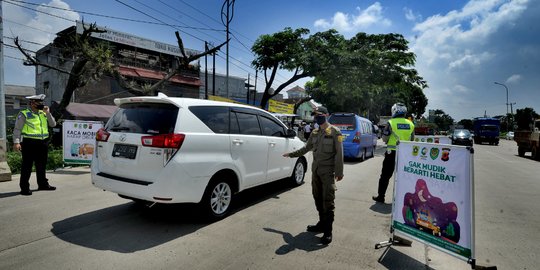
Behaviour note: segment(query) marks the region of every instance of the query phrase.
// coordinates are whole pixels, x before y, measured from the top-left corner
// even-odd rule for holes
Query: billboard
[[[474,231],[473,166],[472,153],[467,147],[429,143],[409,142],[404,141],[399,144],[397,150],[397,159],[394,194],[394,202],[392,216],[392,226],[396,235],[402,235],[424,243],[468,262],[474,255]]]
[[[91,121],[65,120],[63,123],[63,149],[64,163],[71,164],[91,164],[92,159],[95,151],[95,140],[97,131],[103,126],[103,122]]]

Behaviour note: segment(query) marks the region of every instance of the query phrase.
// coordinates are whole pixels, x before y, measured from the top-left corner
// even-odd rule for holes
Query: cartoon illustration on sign
[[[460,226],[456,221],[458,213],[457,205],[453,202],[444,203],[440,198],[432,196],[428,189],[426,181],[422,179],[417,179],[414,193],[406,193],[404,197],[404,205],[402,211],[405,224],[436,237],[439,237],[454,243],[458,243],[460,238]]]

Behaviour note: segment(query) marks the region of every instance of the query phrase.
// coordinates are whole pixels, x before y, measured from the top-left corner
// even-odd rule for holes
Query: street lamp
[[[501,83],[495,82],[493,83],[499,85],[500,85],[504,87],[506,91],[506,99],[507,115],[506,114],[507,122],[507,129],[510,130],[508,118],[508,113],[509,115],[508,108],[509,104],[508,97],[508,89],[506,85]]]

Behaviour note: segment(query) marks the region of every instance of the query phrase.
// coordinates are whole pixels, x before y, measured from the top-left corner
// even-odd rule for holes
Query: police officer
[[[49,111],[49,107],[42,105],[45,98],[44,94],[25,97],[29,100],[29,108],[20,111],[17,117],[13,133],[14,149],[22,152],[22,165],[20,179],[20,194],[28,196],[32,194],[30,188],[29,179],[32,171],[32,167],[35,162],[38,190],[56,190],[54,186],[49,185],[46,175],[46,165],[48,154],[48,140],[49,136],[48,127],[52,127],[56,126],[56,121]]]
[[[377,202],[384,203],[386,190],[389,184],[389,181],[393,174],[395,165],[396,151],[396,146],[399,140],[406,141],[413,140],[414,136],[414,124],[409,120],[405,118],[407,111],[407,109],[405,105],[401,103],[396,103],[391,107],[392,116],[384,130],[382,136],[383,141],[387,144],[387,149],[384,160],[378,186],[378,195],[371,198]]]
[[[314,113],[315,122],[319,124],[320,128],[313,130],[304,147],[296,151],[289,153],[285,153],[283,157],[299,157],[311,150],[313,151],[312,174],[312,193],[315,201],[315,205],[319,215],[319,220],[317,224],[307,226],[307,231],[311,232],[324,233],[321,239],[321,243],[325,245],[329,244],[332,240],[332,227],[334,219],[334,212],[335,206],[334,202],[336,186],[335,182],[343,179],[343,149],[342,145],[343,137],[339,129],[333,126],[326,121],[328,114],[328,110],[320,105]]]

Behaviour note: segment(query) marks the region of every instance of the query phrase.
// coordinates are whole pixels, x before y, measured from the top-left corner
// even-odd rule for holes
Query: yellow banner
[[[208,95],[208,99],[210,100],[226,102],[241,104],[243,104],[243,103],[230,99],[218,96]]]
[[[269,102],[268,110],[269,112],[285,114],[293,114],[294,110],[294,104],[290,104],[273,100],[270,99]]]

